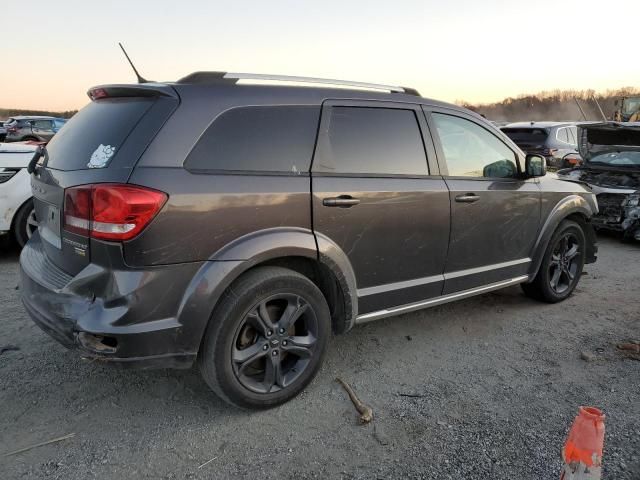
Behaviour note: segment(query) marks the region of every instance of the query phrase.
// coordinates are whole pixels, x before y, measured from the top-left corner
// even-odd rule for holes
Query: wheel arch
[[[344,253],[334,243],[327,239],[319,240],[316,244],[316,238],[311,230],[300,228],[273,228],[255,232],[240,238],[216,252],[202,266],[192,280],[186,290],[178,310],[178,321],[184,326],[185,332],[190,338],[190,343],[198,348],[217,305],[226,293],[232,292],[232,285],[240,276],[253,269],[263,266],[279,266],[291,269],[309,278],[323,293],[331,310],[333,332],[338,333],[346,332],[354,325],[357,314],[357,297],[353,272]]]
[[[18,219],[19,215],[27,205],[29,202],[33,200],[33,196],[30,196],[24,200],[13,212],[12,217],[10,223],[10,233],[11,235],[15,235],[16,223]]]
[[[583,197],[579,195],[571,195],[564,198],[554,206],[544,223],[534,245],[533,249],[531,267],[529,273],[529,282],[533,281],[538,272],[548,245],[551,238],[558,227],[564,220],[573,220],[580,224],[583,228],[587,241],[587,263],[595,262],[596,248],[596,237],[590,222],[591,217],[597,212],[597,207],[589,202]]]

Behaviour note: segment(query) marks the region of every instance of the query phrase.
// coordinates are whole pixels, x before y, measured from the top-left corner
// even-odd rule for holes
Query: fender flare
[[[538,272],[548,245],[552,236],[562,221],[572,214],[578,213],[589,219],[597,212],[597,205],[592,205],[583,196],[577,195],[566,196],[556,204],[546,219],[538,236],[532,251],[532,260],[529,275],[529,281],[533,281]],[[585,232],[588,240],[589,234]]]
[[[338,327],[337,333],[344,333],[350,330],[355,324],[358,313],[358,307],[357,286],[355,274],[347,255],[339,246],[328,237],[316,231],[316,238],[318,249],[318,258],[320,263],[328,267],[333,273],[343,293],[343,306],[344,324]]]
[[[331,271],[339,284],[343,294],[344,307],[337,310],[344,312],[345,327],[338,330],[345,331],[354,324],[357,313],[357,300],[354,275],[346,256],[334,243],[327,239],[322,238],[323,253],[319,252],[316,238],[311,230],[302,228],[288,227],[277,227],[251,233],[235,240],[212,255],[208,261],[204,262],[189,284],[180,303],[176,317],[182,326],[190,344],[197,351],[212,314],[223,294],[234,280],[251,268],[270,260],[289,257],[304,257],[321,263]]]

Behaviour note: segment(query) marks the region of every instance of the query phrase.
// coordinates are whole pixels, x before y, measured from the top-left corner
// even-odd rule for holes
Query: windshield
[[[631,114],[639,110],[640,110],[640,97],[636,98],[633,98],[625,99],[623,103],[623,113],[627,114]]]
[[[640,167],[640,152],[612,152],[598,155],[595,156],[590,159],[589,163],[623,167]]]
[[[518,145],[525,144],[525,145],[540,144],[544,144],[548,135],[548,131],[541,128],[503,128],[502,131]]]

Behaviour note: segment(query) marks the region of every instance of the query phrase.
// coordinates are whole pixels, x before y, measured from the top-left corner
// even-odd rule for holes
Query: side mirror
[[[525,172],[527,177],[541,177],[546,175],[546,159],[539,155],[534,154],[530,154],[526,156],[525,163]]]

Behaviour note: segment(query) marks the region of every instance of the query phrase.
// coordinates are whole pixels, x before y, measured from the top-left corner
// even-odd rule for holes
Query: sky
[[[554,89],[605,89],[640,85],[640,67],[633,42],[640,23],[640,0],[510,0],[426,0],[360,1],[338,0],[294,1],[136,0],[31,0],[3,2],[0,23],[3,51],[0,63],[0,107],[57,110],[78,109],[88,102],[87,89],[98,84],[136,82],[132,72],[116,43],[122,41],[143,77],[160,81],[176,80],[192,71],[209,70],[323,77],[416,87],[423,96],[451,102],[462,100],[474,103],[486,103],[521,94]]]

